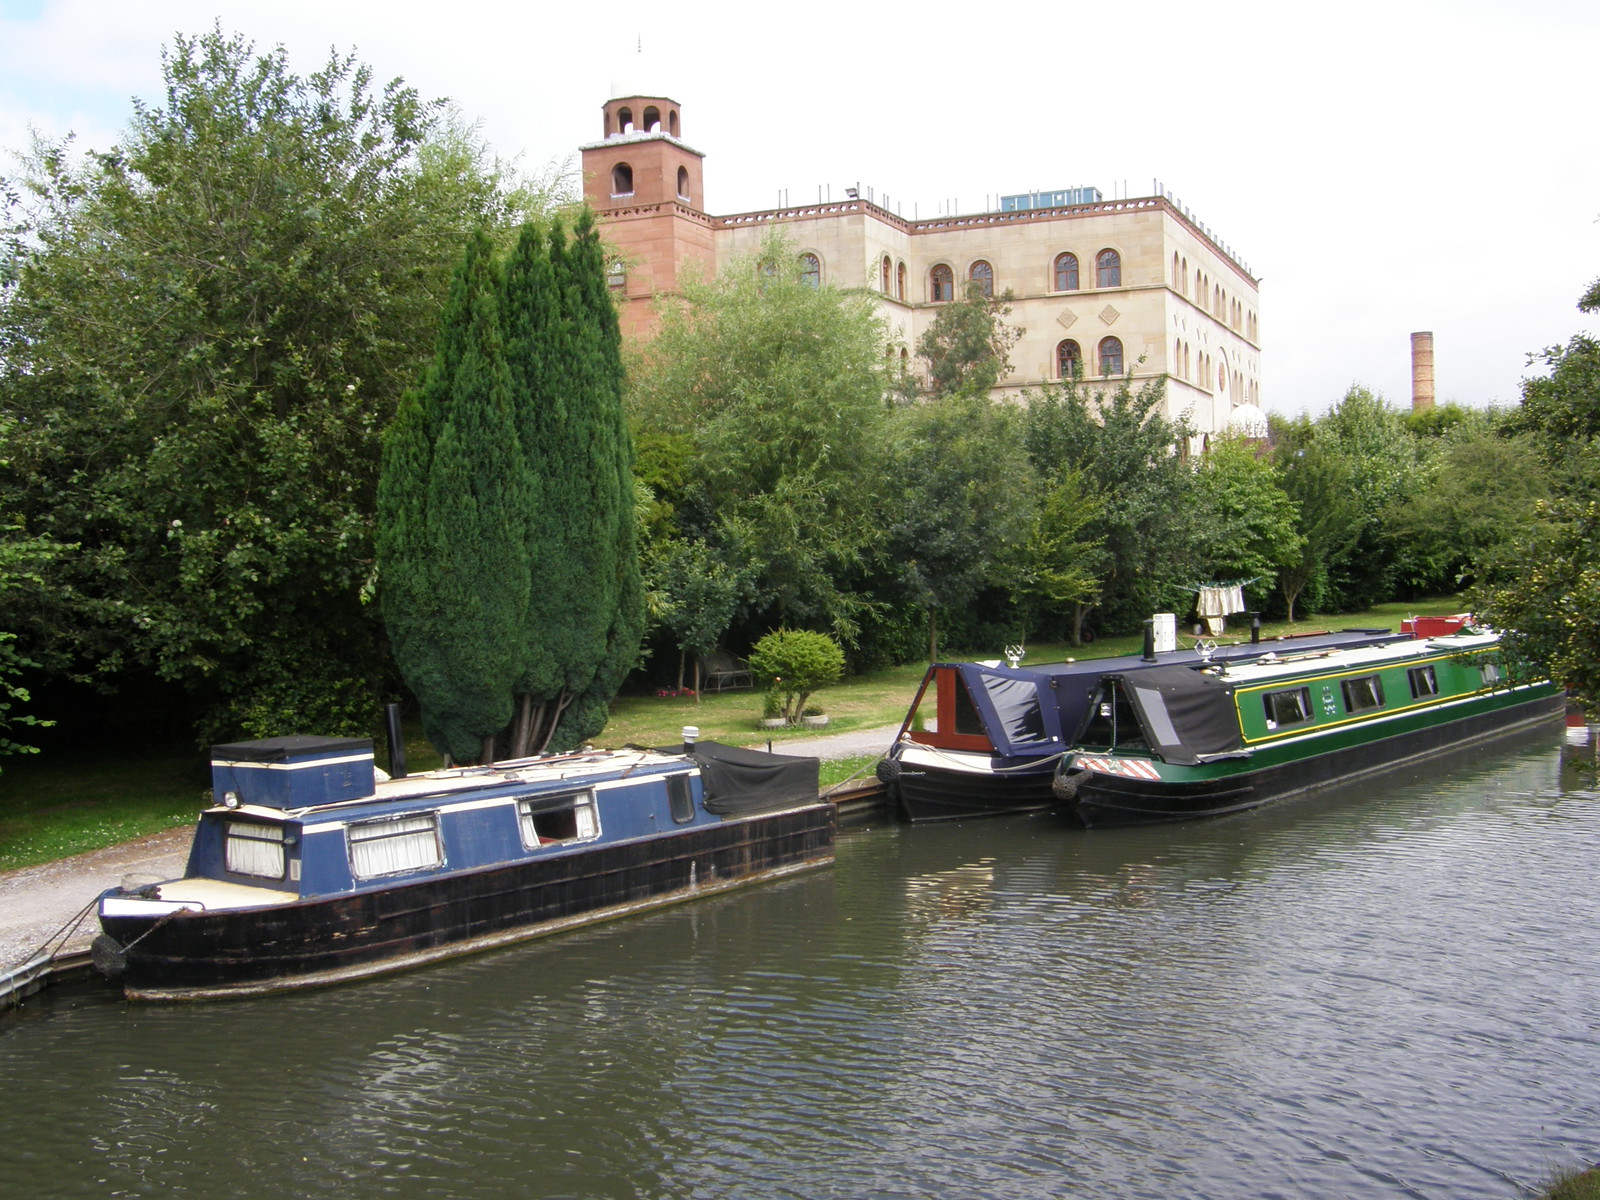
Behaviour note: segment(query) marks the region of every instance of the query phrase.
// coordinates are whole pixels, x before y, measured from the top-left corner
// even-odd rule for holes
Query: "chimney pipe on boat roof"
[[[1259,645],[1261,629],[1261,615],[1259,611],[1253,611],[1250,613],[1251,623],[1251,645]]]
[[[1153,619],[1145,619],[1144,624],[1144,643],[1142,661],[1147,662],[1157,662],[1155,651],[1155,632]]]
[[[385,717],[390,767],[389,776],[396,779],[404,777],[407,773],[407,764],[401,726],[400,710],[398,703],[388,703],[385,707]]]
[[[683,753],[686,757],[692,755],[700,732],[697,726],[683,726],[682,731]]]

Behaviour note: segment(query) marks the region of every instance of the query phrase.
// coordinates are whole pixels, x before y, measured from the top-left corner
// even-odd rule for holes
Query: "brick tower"
[[[585,198],[600,220],[602,236],[616,252],[618,268],[611,273],[612,287],[627,298],[621,310],[622,331],[627,340],[650,336],[654,329],[653,296],[677,292],[686,267],[710,276],[716,267],[711,225],[704,211],[703,154],[681,141],[680,104],[669,98],[614,85],[617,95],[603,106],[603,141],[581,146]]]

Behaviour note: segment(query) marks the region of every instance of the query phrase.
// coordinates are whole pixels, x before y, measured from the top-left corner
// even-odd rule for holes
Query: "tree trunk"
[[[566,709],[577,697],[563,689],[553,701],[547,701],[540,704],[535,724],[536,733],[535,737],[536,753],[543,754],[547,752],[554,734]]]
[[[511,758],[516,759],[528,757],[531,737],[531,696],[525,692],[518,696],[517,712],[513,721],[510,754]]]

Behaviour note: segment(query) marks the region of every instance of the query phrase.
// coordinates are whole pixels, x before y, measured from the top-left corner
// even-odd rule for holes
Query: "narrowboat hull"
[[[1052,789],[1053,769],[1060,756],[1014,763],[996,760],[991,755],[933,750],[908,744],[897,747],[896,755],[880,763],[879,778],[885,782],[903,818],[912,822],[943,821],[1042,811],[1061,804]]]
[[[327,985],[412,967],[779,878],[832,863],[835,820],[832,804],[820,803],[743,818],[663,836],[599,845],[566,853],[397,884],[388,888],[262,907],[131,916],[102,914],[103,935],[96,956],[113,962],[129,999],[216,999]]]
[[[1368,728],[1326,735],[1297,748],[1284,747],[1249,759],[1229,760],[1193,767],[1081,754],[1064,759],[1058,786],[1064,810],[1084,827],[1099,828],[1171,822],[1236,813],[1317,788],[1346,783],[1414,764],[1473,744],[1497,742],[1556,727],[1564,718],[1566,699],[1560,690],[1547,683],[1459,702],[1466,711],[1422,714],[1393,722],[1392,732],[1380,733]]]

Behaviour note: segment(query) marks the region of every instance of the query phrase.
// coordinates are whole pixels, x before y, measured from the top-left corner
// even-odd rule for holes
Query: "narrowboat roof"
[[[1224,665],[1221,673],[1228,682],[1236,687],[1313,674],[1327,674],[1331,670],[1356,670],[1416,659],[1432,658],[1490,647],[1498,643],[1499,635],[1493,632],[1464,632],[1444,636],[1421,639],[1405,638],[1391,643],[1343,648],[1327,648],[1279,654],[1245,663]]]
[[[271,820],[315,818],[334,814],[341,820],[357,820],[423,806],[444,805],[455,807],[526,792],[551,792],[618,783],[647,776],[699,770],[703,779],[707,811],[730,816],[754,808],[771,808],[775,803],[810,804],[817,800],[816,759],[752,751],[705,740],[694,745],[689,755],[669,749],[586,750],[569,754],[497,762],[491,766],[448,768],[391,779],[375,771],[370,792],[299,805],[252,802],[251,796],[234,797],[242,802],[217,806]]]
[[[1280,658],[1303,651],[1391,645],[1415,640],[1411,633],[1399,633],[1387,628],[1352,628],[1259,641],[1218,645],[1208,659],[1193,649],[1180,649],[1159,653],[1155,664],[1138,654],[1050,663],[1029,664],[1012,667],[998,661],[945,661],[935,666],[967,668],[1014,678],[1053,679],[1065,676],[1098,675],[1146,668],[1156,665],[1180,665],[1199,666],[1205,663],[1246,663],[1274,654]]]
[[[415,806],[418,801],[459,804],[478,795],[491,796],[518,789],[551,790],[564,786],[587,786],[628,776],[694,768],[692,759],[644,750],[611,751],[595,750],[554,757],[507,761],[484,767],[445,768],[394,779],[376,773],[370,794],[296,806],[277,807],[246,803],[235,806],[238,811],[276,818],[321,815],[336,812],[343,817],[358,818]]]

